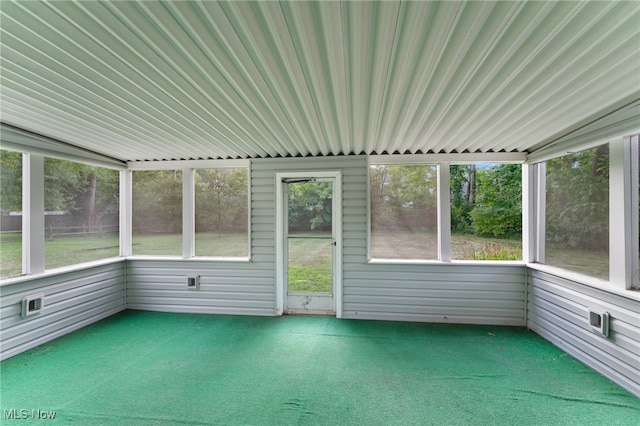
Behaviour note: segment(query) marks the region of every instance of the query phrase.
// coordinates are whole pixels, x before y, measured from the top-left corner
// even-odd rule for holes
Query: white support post
[[[183,254],[183,258],[187,259],[192,258],[195,254],[195,170],[191,168],[184,168],[182,171],[182,181],[183,185],[182,190],[182,218]]]
[[[119,211],[120,213],[119,218],[120,222],[119,227],[120,251],[120,256],[125,257],[132,255],[132,172],[128,170],[120,170]]]
[[[620,138],[609,143],[609,264],[609,279],[612,286],[619,289],[627,289],[631,287],[633,271],[632,246],[635,245],[637,254],[637,234],[632,233],[632,223],[633,217],[632,210],[637,209],[637,205],[632,206],[632,196],[634,184],[632,186],[631,147],[630,138]],[[635,193],[637,198],[637,183]]]
[[[631,168],[630,172],[631,180],[631,204],[632,208],[631,217],[631,254],[631,286],[640,286],[640,267],[639,263],[640,259],[640,241],[633,239],[640,238],[639,228],[640,222],[638,207],[640,202],[639,198],[640,184],[640,134],[636,134],[630,140],[630,162]]]
[[[536,164],[534,193],[535,201],[535,238],[534,242],[535,252],[535,258],[532,260],[539,263],[545,263],[545,253],[546,219],[546,164],[542,162]]]
[[[534,262],[536,258],[536,212],[535,208],[536,204],[536,193],[535,186],[537,171],[537,166],[532,164],[522,164],[522,244],[523,242],[522,251],[523,261],[528,262]]]
[[[45,271],[45,232],[44,209],[44,156],[35,154],[23,153],[23,192],[22,197],[23,219],[22,252],[23,274],[37,274]]]
[[[438,232],[439,260],[445,262],[451,262],[451,224],[450,201],[450,169],[448,163],[440,163],[437,167],[437,206]]]

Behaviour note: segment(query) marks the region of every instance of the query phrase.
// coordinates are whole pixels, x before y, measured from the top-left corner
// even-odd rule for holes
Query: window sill
[[[511,266],[524,266],[527,264],[523,261],[513,261],[507,260],[503,261],[495,260],[488,260],[484,261],[480,260],[455,260],[449,261],[431,260],[409,259],[383,259],[377,258],[375,259],[369,259],[367,263],[370,264],[382,264],[405,265],[453,265],[462,266],[466,265],[479,266],[488,265]]]
[[[640,301],[640,291],[636,291],[628,289],[618,288],[613,285],[608,281],[587,275],[557,267],[536,263],[527,263],[526,266],[531,269],[543,272],[587,286],[635,300]]]
[[[188,258],[184,258],[180,256],[152,255],[132,255],[125,258],[128,260],[134,260],[155,261],[159,260],[166,261],[173,261],[196,262],[222,262],[245,263],[251,263],[251,257],[212,257],[200,256]]]
[[[123,262],[127,259],[123,257],[112,257],[98,260],[49,269],[41,273],[17,276],[0,280],[0,287],[43,278],[64,274],[72,272],[81,271],[101,266]]]

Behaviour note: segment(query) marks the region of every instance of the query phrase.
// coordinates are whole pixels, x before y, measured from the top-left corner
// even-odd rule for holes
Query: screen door
[[[285,282],[285,313],[326,314],[335,314],[334,285],[335,277],[334,270],[336,241],[334,237],[334,183],[332,178],[294,178],[283,180],[286,206],[284,239]]]

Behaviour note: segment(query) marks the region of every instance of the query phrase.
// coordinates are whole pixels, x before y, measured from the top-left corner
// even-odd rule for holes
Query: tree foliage
[[[289,230],[293,232],[303,232],[320,231],[325,232],[331,230],[332,220],[332,184],[328,182],[297,182],[288,184],[288,190]]]
[[[0,150],[0,208],[3,212],[18,211],[22,211],[22,154],[18,152]]]
[[[77,225],[82,224],[83,228],[88,231],[96,230],[105,214],[111,210],[117,211],[117,207],[119,191],[119,173],[114,170],[68,161],[50,158],[45,158],[44,164],[45,184],[45,210],[66,212],[69,224]]]
[[[141,233],[180,233],[182,229],[182,173],[178,170],[155,170],[151,171],[133,171],[133,203],[132,208],[133,214],[132,222],[134,234]]]
[[[371,195],[371,213],[373,230],[382,229],[389,231],[397,230],[428,231],[435,231],[437,224],[437,167],[432,165],[404,166],[377,165],[370,168]]]
[[[491,165],[484,168],[476,169],[476,195],[473,207],[469,212],[474,233],[480,236],[502,238],[520,238],[522,230],[521,199],[521,166],[516,164],[501,164],[499,165]]]
[[[220,169],[200,169],[196,171],[195,192],[196,201],[195,210],[196,232],[216,231],[217,233],[247,231],[248,205],[248,175],[246,168]]]
[[[550,160],[546,164],[547,187],[546,196],[546,230],[547,242],[558,247],[583,249],[595,251],[608,251],[609,239],[609,156],[608,145],[603,145],[596,148],[571,154]]]

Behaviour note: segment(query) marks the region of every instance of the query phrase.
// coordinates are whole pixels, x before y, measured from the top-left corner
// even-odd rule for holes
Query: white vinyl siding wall
[[[25,351],[112,315],[125,309],[125,290],[124,259],[97,266],[91,266],[68,272],[52,274],[29,280],[14,280],[4,283],[0,288],[0,308],[1,350],[0,359],[4,359]],[[44,294],[44,306],[41,313],[22,318],[21,313],[22,298],[37,294]]]
[[[128,259],[127,264],[127,307],[133,309],[186,312],[257,315],[276,315],[276,255],[276,208],[275,201],[276,172],[341,171],[343,186],[343,318],[353,318],[482,324],[525,325],[525,265],[496,263],[468,264],[435,262],[415,265],[399,264],[376,264],[367,262],[367,214],[368,209],[367,156],[347,156],[345,157],[258,159],[251,161],[251,262],[230,262],[211,260]],[[201,276],[200,290],[189,290],[186,286],[186,274],[197,274]]]
[[[628,298],[621,293],[605,291],[541,271],[529,269],[528,276],[528,327],[563,350],[626,389],[640,397],[640,302],[630,294]],[[589,309],[610,313],[610,333],[608,339],[591,331],[588,315]]]
[[[465,265],[452,263],[416,265],[370,264],[345,271],[345,317],[350,318],[431,322],[525,326],[525,267],[521,265]]]
[[[131,309],[170,312],[247,315],[260,315],[267,316],[274,315],[275,288],[274,284],[273,269],[256,263],[194,260],[144,260],[130,259],[127,263],[127,308]],[[200,274],[200,285],[198,290],[187,289],[187,275]]]

